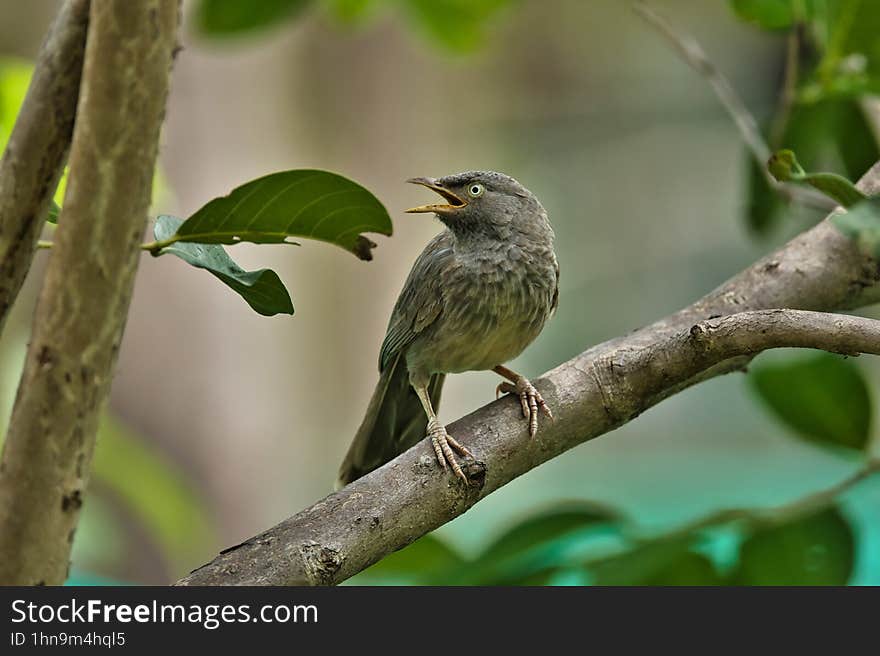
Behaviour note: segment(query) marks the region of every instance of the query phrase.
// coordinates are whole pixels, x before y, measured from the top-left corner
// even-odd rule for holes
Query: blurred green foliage
[[[816,354],[808,357],[766,364],[759,361],[752,369],[749,379],[758,395],[768,408],[799,437],[821,444],[843,446],[859,450],[864,449],[869,439],[872,413],[872,402],[867,383],[860,369],[852,361],[829,354]]]
[[[196,28],[203,35],[210,38],[223,38],[243,36],[262,29],[278,26],[298,16],[310,5],[320,5],[341,24],[356,24],[380,8],[398,9],[414,28],[440,47],[453,51],[465,52],[473,50],[485,42],[486,32],[498,14],[520,0],[265,0],[255,3],[250,0],[200,0],[194,7]]]
[[[762,29],[787,36],[790,55],[786,61],[775,114],[765,121],[764,133],[771,150],[790,149],[797,151],[805,168],[838,171],[853,179],[860,177],[880,156],[876,127],[871,125],[863,105],[870,95],[880,89],[880,12],[875,2],[868,0],[730,0],[730,5],[738,17]],[[777,225],[787,206],[768,185],[760,164],[750,158],[746,208],[747,223],[757,234],[767,234]]]
[[[870,198],[844,213],[836,215],[831,219],[834,225],[842,232],[856,242],[860,250],[867,255],[880,260],[880,198]]]
[[[746,539],[741,546],[739,563],[731,581],[738,585],[843,585],[847,583],[853,568],[855,557],[854,537],[846,519],[836,508],[828,508],[798,520],[757,530]]]

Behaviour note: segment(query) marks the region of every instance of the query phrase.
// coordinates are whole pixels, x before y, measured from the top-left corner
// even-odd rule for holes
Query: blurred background
[[[183,217],[247,180],[281,169],[323,168],[351,177],[377,195],[395,220],[393,238],[379,237],[374,262],[363,262],[330,245],[307,241],[301,247],[238,245],[231,252],[246,269],[272,267],[288,285],[297,314],[260,317],[216,279],[175,259],[144,256],[73,558],[73,582],[166,583],[327,494],[376,381],[378,351],[392,306],[415,257],[442,225],[429,215],[405,215],[402,209],[425,202],[425,191],[402,182],[409,177],[487,168],[510,173],[535,192],[548,210],[558,238],[561,284],[559,312],[537,341],[511,366],[535,377],[598,342],[634,330],[693,301],[821,217],[810,210],[776,207],[756,177],[740,135],[710,88],[629,5],[615,0],[480,0],[467,9],[462,2],[314,0],[264,28],[238,31],[204,13],[215,3],[187,0],[161,149],[154,211]],[[508,485],[439,531],[412,563],[368,572],[354,582],[419,582],[418,571],[472,560],[521,521],[546,516],[620,518],[650,536],[725,507],[773,507],[834,484],[858,466],[858,456],[805,439],[766,402],[749,375],[728,375],[677,395],[619,430],[582,445]],[[701,43],[770,133],[784,83],[790,25],[755,25],[733,10],[740,3],[655,0],[651,5]],[[814,100],[847,107],[847,119],[794,117],[818,144],[799,143],[809,158],[857,177],[876,159],[867,92]],[[0,0],[5,130],[9,130],[15,89],[22,86],[59,2]],[[843,582],[880,584],[880,484],[873,478],[847,492],[839,509],[855,544]],[[0,418],[7,421],[25,351],[32,312],[47,254],[40,251],[0,344]],[[439,416],[449,422],[494,399],[495,374],[469,373],[448,378]],[[880,371],[872,359],[842,364],[864,392],[867,437],[877,430],[871,423]],[[816,362],[812,354],[776,353],[758,359],[776,370]],[[720,537],[708,551],[720,571],[737,557]],[[567,566],[548,582],[590,582],[590,576]],[[823,55],[803,34],[804,67]],[[858,145],[861,156],[833,149],[841,140]],[[245,3],[267,8],[284,2]]]

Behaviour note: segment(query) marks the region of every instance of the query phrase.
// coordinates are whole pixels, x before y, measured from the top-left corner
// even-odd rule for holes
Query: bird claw
[[[460,456],[475,459],[473,454],[465,447],[447,433],[445,427],[435,420],[429,422],[427,431],[436,457],[445,472],[451,467],[455,475],[469,485],[469,481],[455,455],[456,451]]]
[[[537,434],[539,412],[543,413],[549,420],[554,421],[553,413],[541,395],[531,382],[521,375],[514,384],[506,381],[499,384],[496,389],[496,399],[502,393],[510,393],[518,396],[522,409],[523,417],[529,420],[529,434],[532,438]]]

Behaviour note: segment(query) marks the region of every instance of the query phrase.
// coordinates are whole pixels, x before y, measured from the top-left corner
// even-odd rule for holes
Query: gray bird
[[[435,415],[446,373],[491,369],[506,379],[496,388],[496,393],[518,394],[531,437],[537,432],[539,411],[552,419],[552,412],[534,386],[527,379],[502,365],[519,354],[536,338],[557,306],[559,269],[554,250],[554,235],[545,210],[534,195],[511,177],[497,172],[471,171],[435,179],[418,177],[407,181],[427,187],[442,196],[447,203],[419,206],[406,212],[434,213],[448,228],[429,242],[414,264],[392,313],[379,357],[380,377],[364,418],[339,472],[339,485],[345,485],[389,461],[428,435],[440,466],[467,481],[455,454],[473,457],[470,451],[450,436]]]

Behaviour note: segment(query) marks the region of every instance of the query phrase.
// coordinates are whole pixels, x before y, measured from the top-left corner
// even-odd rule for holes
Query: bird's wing
[[[448,231],[444,231],[429,242],[414,264],[394,307],[380,353],[379,366],[380,372],[414,340],[416,336],[435,321],[442,310],[443,302],[441,283],[442,274],[454,256],[452,234]]]
[[[555,313],[558,306],[559,290],[559,279],[560,271],[558,261],[555,261],[555,276],[556,280],[553,295],[551,302],[551,314]]]

